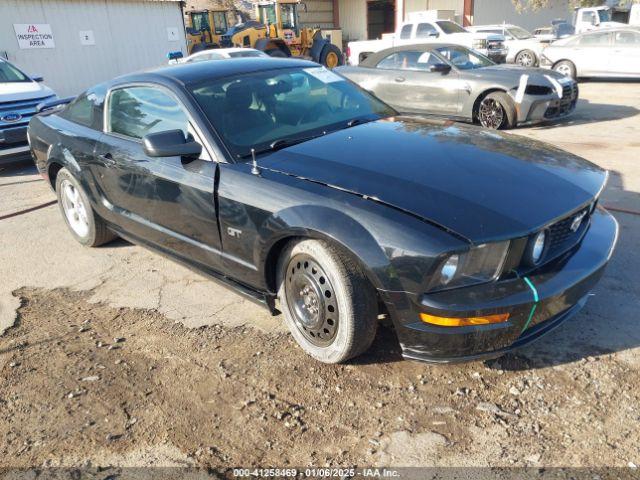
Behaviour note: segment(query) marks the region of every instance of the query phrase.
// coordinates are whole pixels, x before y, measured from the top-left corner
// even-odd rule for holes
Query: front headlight
[[[500,275],[506,258],[510,242],[504,242],[488,243],[473,247],[467,251],[453,254],[444,259],[440,264],[429,286],[430,291],[440,290],[453,288],[492,281]]]
[[[474,39],[472,43],[472,48],[475,49],[485,49],[487,44],[487,43],[486,39]]]

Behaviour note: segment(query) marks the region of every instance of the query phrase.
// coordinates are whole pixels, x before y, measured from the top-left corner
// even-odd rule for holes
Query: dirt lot
[[[402,360],[391,329],[383,325],[369,354],[345,366],[326,366],[307,358],[283,329],[281,321],[224,289],[171,262],[125,242],[90,251],[75,244],[65,230],[55,206],[0,222],[0,332],[0,420],[0,467],[115,465],[126,466],[304,466],[308,465],[363,466],[632,466],[640,465],[640,318],[637,311],[640,304],[640,216],[616,212],[622,231],[617,253],[592,299],[580,315],[538,343],[499,360],[454,366],[433,366]],[[519,129],[517,133],[545,139],[613,170],[604,202],[619,209],[640,211],[640,121],[640,85],[592,83],[581,85],[583,99],[572,121],[561,126]],[[50,200],[53,196],[31,171],[0,172],[1,215]]]

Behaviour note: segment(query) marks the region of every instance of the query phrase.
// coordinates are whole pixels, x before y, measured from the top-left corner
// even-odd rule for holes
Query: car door
[[[576,39],[570,54],[570,59],[576,66],[578,76],[600,75],[609,73],[612,49],[610,32],[604,32],[594,31],[582,35]]]
[[[622,30],[613,32],[613,50],[611,56],[610,70],[612,74],[624,76],[629,75],[640,77],[640,31],[630,30]]]
[[[158,85],[129,85],[112,89],[108,94],[105,106],[105,131],[96,148],[96,159],[101,166],[100,174],[103,197],[117,217],[118,224],[128,233],[171,253],[213,268],[218,267],[220,262],[220,241],[214,197],[214,182],[217,165],[212,159],[198,130],[183,104],[171,91]],[[203,145],[203,153],[199,159],[189,160],[179,157],[150,157],[145,154],[142,139],[146,134],[179,129]]]
[[[429,50],[404,50],[391,53],[376,65],[375,70],[379,78],[375,91],[377,96],[397,109],[402,112],[415,112],[442,115],[450,115],[459,112],[459,91],[455,86],[458,75],[454,70],[447,72],[432,72],[430,67],[443,62]]]

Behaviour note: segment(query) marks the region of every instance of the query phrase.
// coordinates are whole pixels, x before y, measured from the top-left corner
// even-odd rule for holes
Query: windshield
[[[12,65],[6,62],[0,61],[0,82],[3,83],[28,82],[32,80]]]
[[[531,33],[530,33],[524,29],[516,26],[517,27],[513,27],[509,28],[509,33],[515,37],[517,39],[521,40],[528,39],[532,37]]]
[[[495,65],[490,59],[476,52],[461,46],[443,46],[445,47],[435,48],[439,55],[443,57],[458,69],[461,70],[470,70]]]
[[[282,145],[307,139],[364,122],[375,120],[397,114],[394,110],[359,87],[323,67],[291,68],[257,72],[246,75],[205,81],[189,88],[198,103],[232,154],[237,157],[247,157],[254,148],[258,153],[269,149],[276,144]]]
[[[234,58],[241,58],[260,57],[264,57],[267,55],[262,53],[264,52],[252,50],[247,50],[245,51],[237,51],[231,52],[229,53],[229,57]]]
[[[606,9],[600,9],[602,10],[598,10],[598,14],[600,22],[609,22],[611,21],[611,17],[610,10]]]
[[[442,30],[445,34],[464,33],[468,31],[456,23],[449,21],[437,21],[436,23]]]

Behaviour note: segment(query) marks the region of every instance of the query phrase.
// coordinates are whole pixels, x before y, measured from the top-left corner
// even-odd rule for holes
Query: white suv
[[[31,158],[27,138],[27,128],[30,119],[36,112],[36,108],[41,102],[53,100],[57,97],[52,90],[41,84],[43,78],[35,77],[31,78],[9,62],[0,58],[0,164],[12,163]]]
[[[505,39],[505,46],[508,50],[506,59],[507,63],[515,63],[522,66],[529,67],[534,67],[539,65],[540,55],[544,47],[540,40],[524,29],[518,26],[507,24],[499,25],[487,25],[468,27],[469,30],[481,33],[491,33],[503,35]]]

